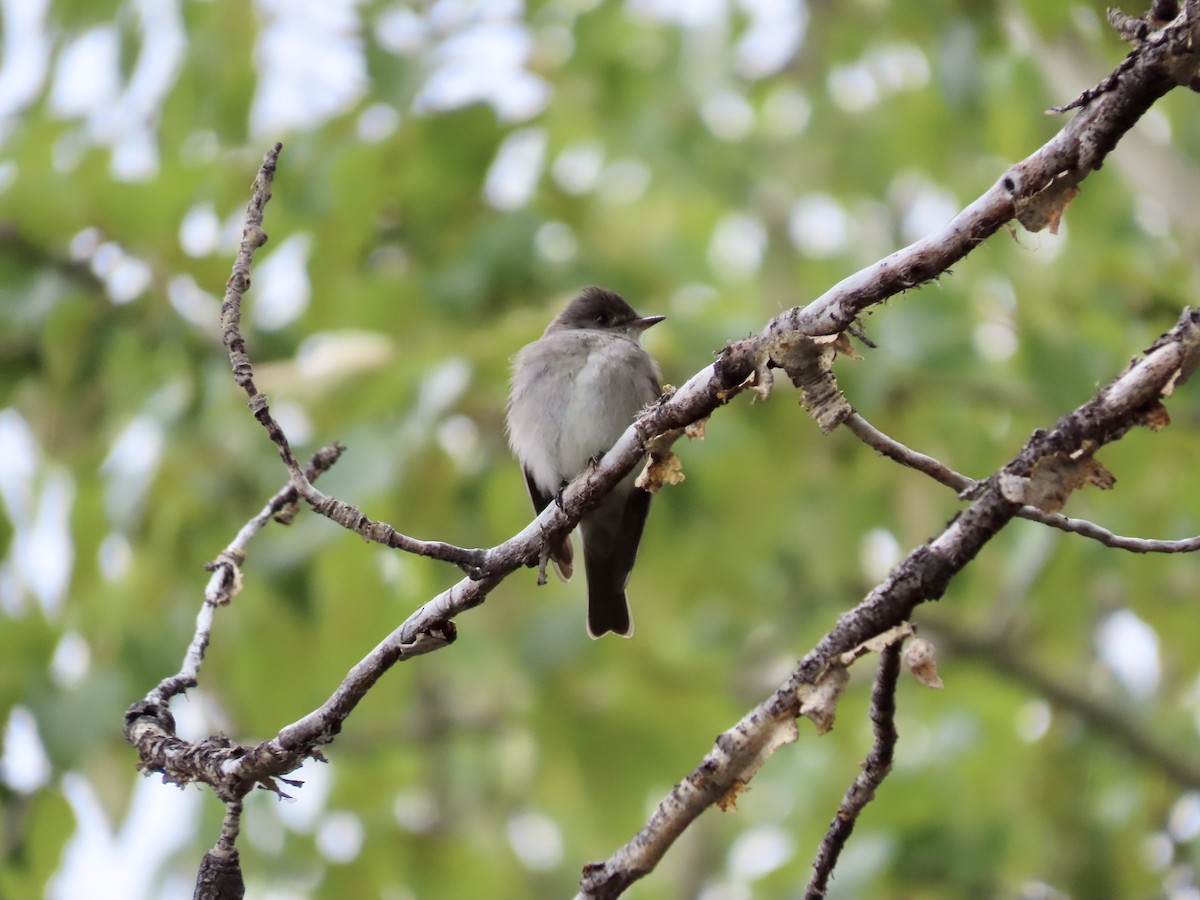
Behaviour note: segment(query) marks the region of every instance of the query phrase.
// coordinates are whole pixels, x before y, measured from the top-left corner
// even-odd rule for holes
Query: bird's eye
[[[605,326],[609,324],[610,318],[607,313],[600,313],[595,316],[594,322],[601,326]]]

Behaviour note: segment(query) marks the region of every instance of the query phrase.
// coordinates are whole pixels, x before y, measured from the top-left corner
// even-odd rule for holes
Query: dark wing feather
[[[550,551],[550,558],[554,565],[555,570],[561,580],[568,581],[573,573],[573,547],[569,534],[563,537]],[[541,513],[554,498],[540,490],[528,471],[522,468],[524,478],[529,496],[537,513]]]

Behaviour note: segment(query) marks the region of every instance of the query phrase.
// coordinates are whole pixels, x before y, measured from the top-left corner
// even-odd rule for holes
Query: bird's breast
[[[509,439],[515,453],[540,488],[551,493],[583,471],[591,459],[609,450],[643,407],[654,400],[658,392],[658,369],[640,345],[623,337],[576,331],[550,334],[526,347],[517,357],[509,414]]]

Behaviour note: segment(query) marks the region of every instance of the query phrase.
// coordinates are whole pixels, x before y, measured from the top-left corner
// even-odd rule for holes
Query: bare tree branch
[[[167,680],[127,713],[127,737],[137,748],[144,767],[180,784],[194,780],[210,784],[231,809],[256,784],[279,790],[274,781],[333,739],[366,691],[395,663],[452,643],[455,616],[481,603],[502,579],[523,565],[536,565],[548,542],[566,532],[648,453],[702,420],[746,387],[767,394],[774,368],[782,368],[804,392],[806,405],[823,428],[830,429],[854,414],[829,373],[833,358],[845,346],[829,337],[854,327],[857,317],[876,303],[936,277],[1014,217],[1031,230],[1054,226],[1075,190],[1146,110],[1173,86],[1196,78],[1200,0],[1188,0],[1185,10],[1119,72],[1112,87],[1089,99],[1080,113],[1041,149],[1008,170],[991,189],[938,232],[847,278],[808,306],[790,310],[773,319],[758,336],[726,346],[719,358],[640,416],[594,469],[580,476],[564,491],[562,509],[552,504],[518,534],[488,551],[412,539],[317,491],[299,467],[284,434],[256,386],[240,329],[240,309],[254,252],[267,240],[261,225],[280,145],[267,154],[247,212],[247,224],[222,307],[222,332],[236,380],[250,398],[249,406],[280,451],[295,492],[317,511],[372,541],[454,563],[470,576],[428,601],[354,667],[324,705],[259,745],[239,747],[219,736],[191,745],[177,739],[164,700],[192,684],[207,641],[207,627],[199,627],[181,674]],[[797,738],[796,716],[832,714],[849,652],[906,621],[918,604],[941,597],[950,581],[991,538],[1026,507],[1069,495],[1095,473],[1094,452],[1161,413],[1160,401],[1195,368],[1200,346],[1200,317],[1189,311],[1139,362],[1048,432],[1036,432],[1019,455],[987,480],[969,485],[971,502],[938,537],[914,550],[801,660],[791,677],[721,737],[700,765],[670,792],[638,835],[607,861],[586,867],[580,889],[586,897],[614,897],[653,868],[678,835],[708,806],[730,801],[778,746]],[[206,610],[233,594],[238,556],[217,560]]]
[[[1080,484],[1062,481],[1062,472],[1048,462],[1066,460],[1085,466],[1097,450],[1157,413],[1160,397],[1168,395],[1200,360],[1200,311],[1187,310],[1176,325],[1123,373],[1077,410],[1060,419],[1052,430],[1035,432],[1019,455],[980,485],[974,500],[938,537],[910,552],[862,602],[839,618],[837,625],[804,657],[786,682],[721,736],[699,765],[664,798],[641,831],[606,861],[585,866],[581,883],[582,898],[613,898],[651,871],[676,839],[696,817],[750,779],[774,748],[795,738],[794,719],[802,713],[805,699],[819,686],[842,654],[909,619],[916,606],[941,597],[953,576],[970,563],[985,544],[1021,511],[1026,496],[1051,488],[1075,489]]]
[[[203,775],[203,763],[198,768],[193,748],[177,737],[174,720],[169,708],[170,699],[195,686],[210,638],[212,625],[217,607],[228,605],[240,590],[242,578],[240,568],[245,559],[245,548],[252,537],[273,518],[288,522],[298,497],[295,487],[289,484],[274,495],[260,512],[242,528],[231,542],[206,569],[212,572],[196,622],[196,627],[179,672],[163,680],[141,700],[131,706],[125,715],[125,736],[138,751],[142,770],[162,773],[167,782],[181,785],[196,780],[212,783]],[[337,461],[343,448],[335,444],[317,451],[305,472],[305,477],[313,481]]]
[[[977,482],[947,466],[938,460],[910,448],[873,426],[858,413],[853,413],[844,420],[845,427],[866,444],[881,454],[901,464],[927,475],[936,481],[962,494],[976,488]],[[1182,553],[1200,550],[1200,536],[1177,540],[1162,540],[1121,536],[1089,521],[1046,512],[1031,506],[1026,506],[1017,514],[1022,518],[1095,540],[1108,547],[1139,553]]]
[[[935,458],[912,449],[878,429],[857,412],[846,418],[843,424],[849,431],[877,452],[907,467],[927,475],[934,480],[961,493],[975,486],[976,482],[971,478],[956,471]]]
[[[891,770],[898,735],[895,724],[895,692],[901,668],[900,661],[901,647],[899,641],[882,649],[873,690],[869,715],[874,729],[874,742],[860,772],[849,788],[823,839],[813,864],[814,873],[806,890],[806,900],[819,900],[825,896],[833,870],[862,810],[874,797],[877,790]]]
[[[1037,210],[1047,203],[1061,213],[1067,201],[1063,198],[1093,170],[1099,169],[1119,140],[1154,103],[1174,87],[1187,84],[1197,76],[1200,56],[1200,0],[1188,0],[1185,11],[1171,21],[1121,75],[1113,88],[1097,96],[1045,145],[1004,173],[990,189],[939,230],[847,278],[808,305],[790,310],[774,320],[768,328],[767,337],[798,331],[810,335],[838,334],[868,307],[938,277],[1013,218],[1035,232],[1050,222],[1038,222]]]
[[[236,838],[240,832],[240,821],[244,803],[240,799],[227,802],[226,813],[219,841],[204,856],[200,865],[192,900],[241,900],[245,892],[245,886],[240,864],[240,855],[235,844]]]
[[[453,562],[468,573],[478,575],[484,551],[467,549],[440,542],[426,542],[400,533],[386,523],[374,522],[356,508],[328,496],[316,489],[304,475],[296,461],[285,433],[271,414],[267,397],[259,392],[253,379],[253,369],[240,328],[242,299],[251,282],[250,269],[254,254],[269,238],[262,227],[265,208],[271,197],[271,189],[282,144],[276,143],[268,152],[254,182],[241,241],[232,272],[227,284],[221,312],[223,341],[229,354],[235,380],[250,398],[248,405],[277,447],[297,492],[315,511],[370,541],[418,555]]]

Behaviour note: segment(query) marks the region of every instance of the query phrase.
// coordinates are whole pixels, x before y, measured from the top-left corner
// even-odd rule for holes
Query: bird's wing
[[[533,504],[536,513],[540,513],[548,505],[552,498],[550,495],[543,492],[539,489],[529,470],[522,467],[522,471],[529,496]]]
[[[564,581],[569,581],[573,572],[573,546],[568,533],[554,546],[550,548],[550,557],[558,576]],[[554,497],[541,491],[528,470],[522,467],[523,474],[529,496],[537,513],[541,513]]]

